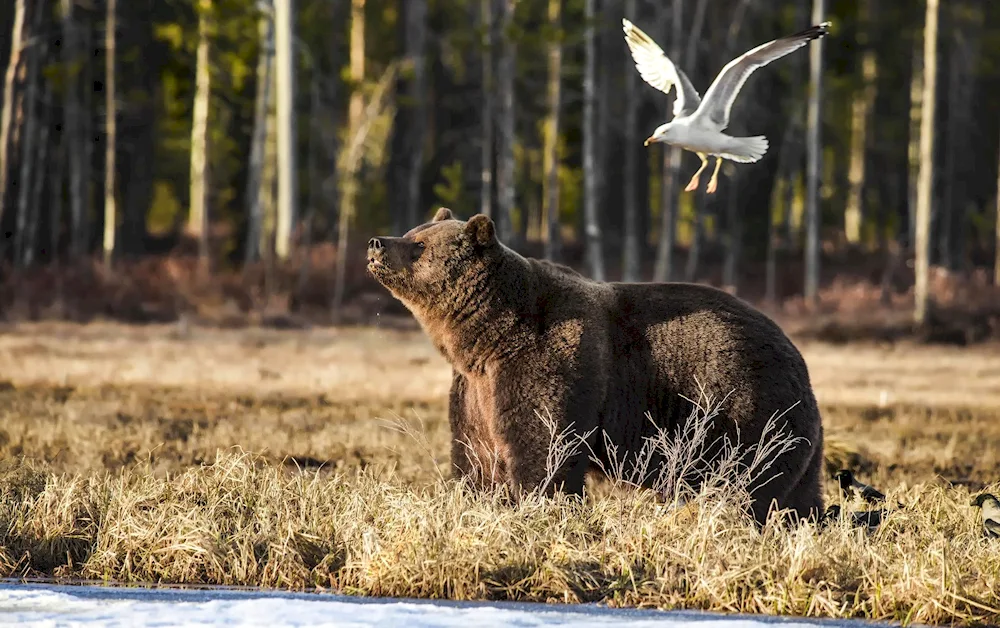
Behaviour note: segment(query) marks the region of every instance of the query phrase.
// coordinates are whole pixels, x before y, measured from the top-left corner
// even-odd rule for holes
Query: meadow
[[[826,435],[826,501],[861,511],[861,501],[845,502],[830,475],[843,466],[887,493],[894,511],[872,532],[847,525],[755,528],[729,502],[707,493],[678,506],[599,478],[589,479],[586,499],[530,497],[511,507],[500,494],[474,494],[449,478],[448,366],[419,331],[371,327],[293,330],[219,329],[174,325],[34,323],[5,326],[0,340],[0,577],[262,586],[383,596],[549,601],[835,617],[858,617],[928,623],[997,624],[1000,620],[1000,544],[984,537],[972,497],[981,490],[1000,491],[1000,358],[997,346],[935,347],[906,343],[833,345],[799,339],[820,402]]]

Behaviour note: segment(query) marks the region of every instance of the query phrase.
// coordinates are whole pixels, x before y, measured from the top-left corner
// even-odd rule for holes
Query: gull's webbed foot
[[[687,192],[693,191],[697,189],[700,181],[700,175],[708,165],[708,158],[706,154],[701,153],[697,153],[702,162],[702,164],[693,176],[685,189]]]
[[[722,161],[722,157],[717,157],[716,167],[710,180],[706,188],[706,192],[710,194],[715,193],[717,189],[718,181],[718,177]]]

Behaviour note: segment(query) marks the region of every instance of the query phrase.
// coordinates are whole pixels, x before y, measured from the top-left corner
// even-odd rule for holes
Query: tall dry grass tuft
[[[822,530],[810,523],[755,525],[742,507],[754,484],[772,479],[771,460],[794,443],[775,416],[767,437],[747,447],[721,439],[719,463],[706,472],[700,463],[716,441],[709,438],[718,403],[697,403],[690,430],[678,435],[657,434],[648,440],[646,461],[661,455],[665,467],[615,462],[608,473],[618,490],[590,492],[585,499],[543,495],[545,485],[511,504],[504,491],[470,491],[464,483],[442,478],[423,484],[409,483],[379,466],[338,473],[290,470],[243,451],[220,452],[213,462],[170,475],[157,474],[147,462],[112,474],[87,477],[51,473],[29,464],[10,463],[0,471],[0,576],[48,576],[134,582],[199,583],[335,590],[358,595],[572,602],[602,600],[609,604],[833,617],[859,617],[932,623],[1000,621],[1000,550],[983,537],[967,491],[922,484],[889,492],[889,501],[910,504],[890,514],[880,528],[870,533],[838,522]],[[553,465],[582,450],[581,435],[553,428]],[[634,490],[644,476],[653,477],[656,491]]]
[[[626,454],[619,455],[619,448],[605,432],[601,432],[602,444],[610,459],[604,462],[591,451],[590,459],[616,489],[649,487],[664,501],[676,507],[692,501],[705,507],[714,504],[749,512],[753,496],[771,482],[780,481],[780,473],[772,469],[776,461],[807,440],[792,435],[784,425],[783,418],[791,408],[771,416],[766,423],[757,442],[744,443],[737,426],[735,434],[729,434],[717,423],[729,395],[718,400],[700,385],[698,400],[687,400],[693,405],[690,414],[683,426],[673,431],[657,426],[648,412],[646,418],[652,426],[652,435],[644,437],[642,447],[630,457]]]

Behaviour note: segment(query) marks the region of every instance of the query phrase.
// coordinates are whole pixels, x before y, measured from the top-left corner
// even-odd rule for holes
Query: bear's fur
[[[618,447],[617,458],[634,455],[654,430],[645,412],[658,424],[673,431],[683,427],[699,394],[699,383],[727,398],[721,415],[724,430],[745,445],[757,442],[768,418],[784,412],[785,430],[805,440],[775,461],[773,469],[782,473],[753,495],[753,516],[762,524],[773,501],[801,517],[816,516],[823,510],[820,481],[824,432],[805,363],[795,346],[774,322],[742,300],[712,287],[681,283],[604,283],[591,281],[565,266],[523,257],[498,241],[492,220],[481,214],[462,222],[442,207],[431,222],[418,226],[401,237],[377,237],[368,242],[369,272],[409,309],[454,370],[448,412],[453,435],[452,462],[457,472],[485,483],[503,482],[515,489],[532,488],[544,482],[550,435],[535,412],[549,412],[560,430],[570,425],[581,434],[597,428],[589,443],[597,457],[608,457],[601,431]],[[556,478],[565,492],[582,493],[590,455],[586,447],[562,468]]]

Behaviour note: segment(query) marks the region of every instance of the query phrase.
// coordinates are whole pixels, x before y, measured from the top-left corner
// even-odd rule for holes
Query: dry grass
[[[526,498],[513,507],[499,495],[474,494],[440,476],[448,473],[447,368],[421,335],[379,330],[289,332],[192,330],[179,336],[175,327],[75,326],[48,324],[16,327],[0,338],[0,524],[0,575],[34,575],[112,580],[241,584],[296,588],[325,587],[369,595],[569,601],[598,599],[617,604],[929,622],[1000,622],[1000,551],[980,534],[970,495],[1000,478],[1000,359],[983,350],[803,345],[824,413],[829,471],[848,465],[905,506],[871,534],[839,524],[820,532],[813,528],[754,527],[741,517],[731,495],[722,501],[710,490],[676,509],[646,493],[591,482],[587,500]],[[378,420],[401,418],[419,427],[423,445]],[[829,480],[827,501],[840,500]]]

